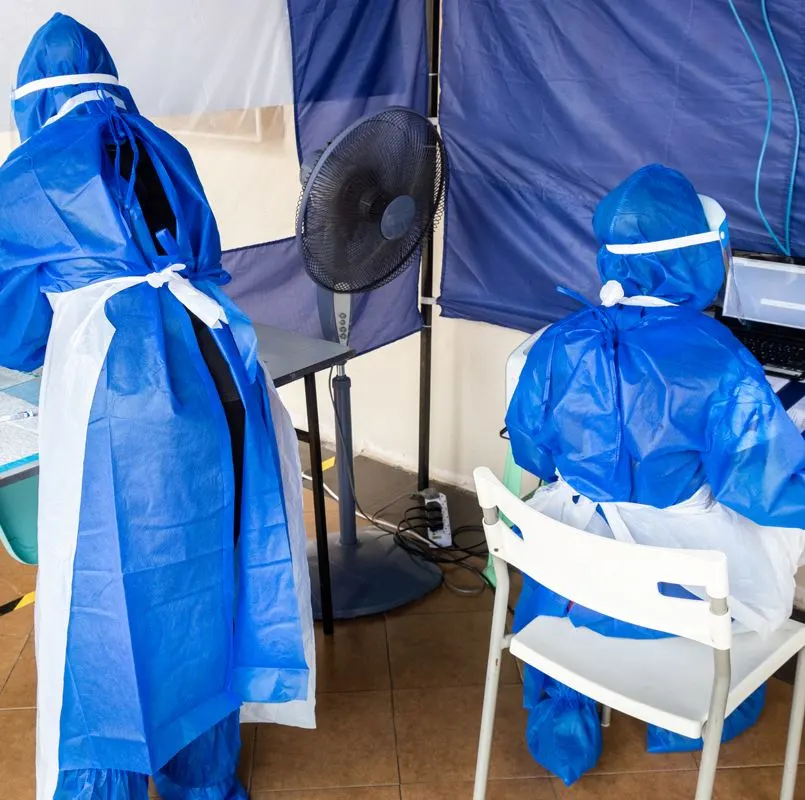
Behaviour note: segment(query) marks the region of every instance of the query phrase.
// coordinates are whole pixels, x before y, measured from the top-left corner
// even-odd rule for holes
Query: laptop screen
[[[762,253],[736,252],[722,292],[716,302],[722,315],[736,320],[792,329],[800,331],[805,329],[805,259],[785,257]]]

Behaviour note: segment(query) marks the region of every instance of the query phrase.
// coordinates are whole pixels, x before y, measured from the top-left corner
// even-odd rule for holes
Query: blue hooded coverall
[[[637,255],[614,255],[605,245],[653,242],[707,232],[708,225],[699,197],[684,175],[660,165],[650,165],[634,173],[600,202],[592,221],[599,244],[598,267],[602,282],[618,281],[626,297],[645,296],[671,301],[672,307],[623,306],[584,308],[548,328],[533,345],[505,418],[516,464],[547,482],[559,475],[578,492],[595,502],[632,502],[663,509],[686,500],[707,484],[717,501],[762,526],[805,528],[805,442],[781,405],[754,357],[718,322],[702,313],[717,297],[725,278],[723,254],[719,242]],[[532,709],[528,738],[536,759],[570,783],[594,765],[600,752],[600,728],[590,701],[531,670],[526,681],[526,705]],[[659,634],[619,622],[573,604],[527,579],[514,617],[517,630],[539,614],[565,616],[604,635],[651,639]],[[743,724],[759,713],[763,695],[758,695]],[[670,749],[696,745],[675,739]],[[724,735],[738,733],[728,722]]]
[[[28,371],[44,365],[40,425],[40,508],[36,643],[38,675],[37,800],[146,800],[151,773],[164,800],[234,800],[247,796],[235,773],[240,746],[238,712],[244,702],[284,708],[312,703],[309,664],[313,631],[304,543],[289,533],[300,529],[302,509],[286,505],[275,423],[251,325],[218,288],[230,279],[222,268],[218,228],[187,150],[140,115],[100,37],[69,17],[58,13],[34,35],[19,68],[13,109],[22,140],[0,171],[0,365]]]

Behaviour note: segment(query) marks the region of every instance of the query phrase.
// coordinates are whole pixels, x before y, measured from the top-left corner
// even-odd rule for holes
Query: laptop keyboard
[[[768,371],[772,371],[789,376],[800,376],[805,374],[805,344],[764,336],[742,331],[736,335],[742,343]]]

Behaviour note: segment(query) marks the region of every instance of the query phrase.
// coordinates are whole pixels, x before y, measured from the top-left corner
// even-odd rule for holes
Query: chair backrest
[[[478,468],[474,474],[478,500],[484,512],[484,527],[490,552],[554,592],[593,610],[626,622],[697,641],[721,650],[729,649],[731,642],[731,624],[727,603],[729,591],[726,555],[718,551],[670,549],[623,542],[578,530],[548,517],[531,508],[513,494],[486,468]],[[705,600],[666,597],[659,592],[661,582],[705,590]],[[522,533],[522,538],[507,526],[500,516],[504,516]]]

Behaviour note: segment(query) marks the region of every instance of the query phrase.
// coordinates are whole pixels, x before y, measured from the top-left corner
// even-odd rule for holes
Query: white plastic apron
[[[775,630],[790,616],[796,591],[795,574],[805,554],[805,530],[761,526],[715,501],[709,486],[703,486],[688,500],[665,509],[634,503],[595,503],[570,487],[560,476],[558,481],[539,489],[529,504],[541,513],[578,529],[628,542],[665,547],[719,550],[727,555],[730,587],[730,613],[739,626],[766,636]],[[676,306],[672,302],[649,296],[626,297],[618,281],[608,281],[601,289],[600,296],[604,307],[619,305],[643,307]],[[638,249],[642,252],[658,243],[616,246]],[[596,510],[600,507],[606,518],[606,522]],[[686,587],[695,595],[698,587]]]
[[[742,627],[766,636],[776,629],[790,616],[795,592],[795,573],[805,546],[805,530],[760,526],[716,501],[708,486],[701,487],[689,500],[664,509],[636,503],[596,503],[581,495],[560,478],[557,482],[541,488],[528,503],[538,511],[578,529],[628,542],[665,547],[719,550],[727,554],[730,586],[730,611],[733,618]],[[696,587],[685,587],[695,594],[700,594]],[[606,518],[606,522],[596,510],[600,507]]]
[[[74,564],[80,515],[87,426],[96,388],[115,330],[104,313],[107,300],[125,289],[146,283],[157,289],[165,285],[187,309],[213,329],[228,321],[222,306],[176,273],[185,267],[178,263],[161,272],[142,276],[115,278],[67,292],[48,294],[54,313],[41,382],[39,431],[40,445],[40,492],[38,530],[39,562],[35,616],[38,679],[37,700],[37,800],[52,800],[57,785],[61,709]],[[302,619],[311,621],[304,627],[306,656],[311,667],[311,683],[315,686],[312,621],[300,487],[294,490],[294,480],[302,480],[296,453],[296,468],[288,454],[288,429],[293,429],[269,379],[271,403],[280,451],[294,569]],[[308,701],[283,705],[294,706],[265,713],[264,719],[312,728],[314,701],[312,687]],[[287,476],[284,469],[296,469]]]
[[[273,384],[272,378],[264,371],[269,394],[270,408],[278,447],[292,559],[293,573],[303,637],[304,653],[309,672],[309,679],[307,699],[275,704],[259,703],[247,703],[242,706],[241,722],[273,723],[311,729],[316,727],[315,713],[316,661],[310,578],[307,556],[307,541],[303,515],[302,470],[296,433],[289,414]]]

